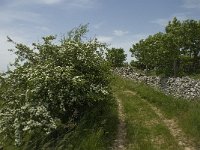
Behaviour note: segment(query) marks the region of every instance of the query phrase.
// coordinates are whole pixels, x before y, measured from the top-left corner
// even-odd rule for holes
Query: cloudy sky
[[[5,71],[10,61],[12,61],[15,56],[6,50],[14,47],[6,42],[6,36],[10,36],[15,41],[24,43],[29,45],[33,42],[40,41],[42,36],[53,34],[61,37],[73,28],[80,25],[89,23],[89,30],[88,37],[97,37],[100,41],[109,43],[114,47],[121,47],[125,49],[126,53],[128,53],[128,61],[131,60],[129,49],[132,44],[149,35],[157,32],[164,31],[164,26],[175,16],[179,19],[183,20],[186,19],[193,19],[200,20],[200,0],[0,0],[0,71]]]

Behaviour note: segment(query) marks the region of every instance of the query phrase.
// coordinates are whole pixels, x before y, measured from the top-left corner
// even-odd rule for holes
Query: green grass
[[[115,95],[120,99],[121,99],[124,107],[124,111],[126,115],[127,137],[127,149],[130,150],[134,149],[139,150],[156,150],[154,149],[161,150],[166,149],[177,150],[179,149],[177,144],[175,140],[168,129],[156,114],[144,100],[142,100],[140,96],[136,95],[133,94],[135,93],[126,92],[129,91],[135,91],[132,86],[133,82],[132,81],[124,80],[118,77],[116,77],[114,84],[113,82],[113,87]]]
[[[45,149],[52,150],[105,150],[109,149],[112,145],[116,136],[117,131],[118,117],[116,101],[113,100],[113,101],[106,105],[100,105],[96,107],[90,111],[83,117],[79,123],[73,130],[69,131],[64,130],[61,126],[59,129],[47,136],[46,136],[39,131],[38,132],[37,134],[29,135],[25,138],[24,144],[20,147],[18,148],[13,145],[13,141],[4,144],[4,149],[7,150],[22,150],[20,149],[27,150],[41,150],[39,149],[47,150]]]
[[[105,150],[109,148],[107,147],[111,147],[116,135],[118,121],[116,105],[112,105],[111,107],[105,106],[104,105],[103,111],[98,111],[103,109],[102,108],[102,107],[98,109],[93,110],[93,111],[88,113],[82,120],[81,123],[77,129],[69,134],[65,135],[65,136],[59,144],[59,145],[63,145],[63,149],[68,149],[93,150]]]
[[[161,110],[165,117],[169,118],[173,118],[177,120],[179,124],[179,125],[186,134],[195,141],[197,145],[200,145],[200,102],[196,101],[192,101],[181,99],[177,99],[173,97],[164,95],[163,93],[159,92],[148,86],[143,84],[136,83],[130,80],[123,79],[117,76],[115,80],[115,84],[116,88],[115,89],[117,93],[120,93],[120,91],[128,90],[136,92],[138,96],[130,97],[127,96],[127,94],[123,94],[119,97],[122,99],[126,99],[128,100],[124,100],[124,104],[126,113],[129,114],[129,113],[133,114],[137,112],[133,110],[136,104],[132,104],[132,103],[136,103],[135,100],[139,102],[141,98],[146,100]],[[146,112],[146,115],[140,117],[145,117],[145,119],[147,114],[149,116],[152,112],[148,111],[150,112]],[[129,120],[131,117],[127,119],[128,125],[129,127]],[[131,116],[133,117],[137,117],[138,113],[137,115]],[[144,107],[141,103],[140,106]],[[131,109],[129,108],[127,107],[131,107]],[[133,131],[131,132],[135,132],[137,131]],[[145,109],[149,110],[148,108]],[[128,102],[131,101],[133,102]]]
[[[196,80],[200,80],[200,74],[193,74],[188,77],[190,77]]]

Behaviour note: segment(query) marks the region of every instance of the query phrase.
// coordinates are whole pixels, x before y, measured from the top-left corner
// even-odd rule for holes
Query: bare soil
[[[125,149],[126,133],[125,118],[125,116],[123,112],[123,108],[122,103],[120,99],[117,99],[118,107],[118,113],[119,119],[118,130],[117,137],[115,141],[112,149],[115,150],[125,150],[126,148]]]

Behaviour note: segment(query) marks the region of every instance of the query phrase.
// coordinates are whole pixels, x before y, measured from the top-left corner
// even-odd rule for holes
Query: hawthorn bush
[[[14,140],[16,145],[20,145],[23,141],[24,136],[29,133],[33,133],[38,129],[47,134],[56,129],[60,125],[67,125],[80,119],[84,114],[86,112],[99,105],[105,104],[112,99],[110,87],[110,69],[103,57],[106,46],[97,41],[97,39],[89,40],[83,40],[82,38],[87,31],[87,26],[81,26],[69,32],[68,37],[62,38],[59,43],[58,41],[54,42],[56,38],[55,36],[50,36],[44,37],[42,43],[33,43],[33,48],[13,42],[12,39],[8,38],[9,41],[14,43],[16,49],[13,50],[17,57],[14,63],[14,69],[11,69],[0,76],[0,84],[1,94],[0,99],[2,103],[2,107],[0,111],[0,130],[1,134],[5,139],[10,138]]]

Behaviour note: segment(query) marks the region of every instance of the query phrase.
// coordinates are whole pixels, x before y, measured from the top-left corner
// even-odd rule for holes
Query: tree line
[[[130,63],[139,69],[152,70],[156,72],[156,74],[163,74],[167,76],[181,76],[200,72],[200,21],[192,20],[187,20],[181,21],[175,18],[171,22],[170,20],[168,24],[165,28],[165,32],[160,32],[149,36],[145,39],[140,40],[138,43],[134,44],[130,50],[132,54],[137,60]]]

